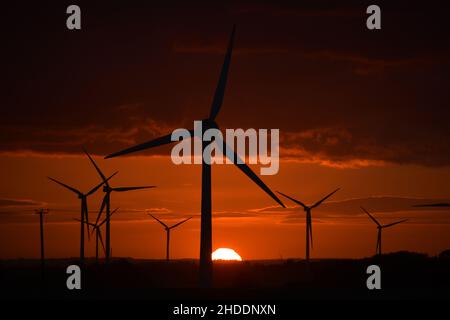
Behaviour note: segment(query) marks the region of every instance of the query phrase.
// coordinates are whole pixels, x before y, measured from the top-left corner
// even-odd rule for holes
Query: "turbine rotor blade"
[[[106,218],[97,226],[100,227],[105,223],[107,222],[107,218]],[[113,210],[110,214],[110,220],[112,216],[112,215],[120,208],[117,208]]]
[[[99,184],[88,192],[86,195],[87,196],[88,196],[94,193],[104,184],[105,184],[105,181],[108,181],[118,173],[118,171],[117,171],[109,177],[104,181]]]
[[[169,227],[163,222],[151,214],[147,214],[149,215],[154,219],[157,221],[167,229],[169,229]]]
[[[98,229],[99,239],[105,255],[106,255],[106,251],[103,239],[102,234],[100,229]]]
[[[122,187],[112,188],[113,191],[119,192],[123,192],[135,190],[148,189],[157,187],[155,186],[140,186],[138,187]]]
[[[172,141],[171,138],[172,134],[168,134],[168,135],[163,136],[134,146],[106,156],[105,159],[107,159],[115,157],[132,153],[159,146],[160,146],[172,143],[177,141]],[[191,137],[194,136],[194,130],[190,130]]]
[[[450,207],[450,203],[436,203],[432,204],[425,204],[413,205],[413,207]]]
[[[232,53],[234,41],[235,31],[235,26],[233,26],[232,32],[230,37],[228,46],[219,78],[213,100],[211,107],[209,118],[210,120],[214,120],[217,116],[221,108],[223,101],[226,86],[228,75],[229,68],[231,60]]]
[[[97,216],[95,224],[98,225],[100,219],[103,211],[105,208],[107,200],[107,196],[109,195],[106,194],[103,199],[99,212]]]
[[[84,222],[87,224],[91,226],[92,226],[95,230],[96,226],[94,223],[88,222]],[[73,220],[74,220],[81,223],[81,220],[77,218],[73,218]]]
[[[169,229],[172,229],[186,222],[191,219],[193,218],[191,217],[188,218],[170,227]]]
[[[285,205],[281,201],[270,189],[250,168],[247,164],[241,160],[235,151],[231,149],[223,139],[218,138],[216,141],[217,144],[221,150],[223,155],[232,154],[234,158],[230,159],[234,164],[236,166],[249,178],[271,197],[280,205],[285,208]],[[226,150],[224,154],[224,149]]]
[[[305,209],[309,208],[306,205],[299,201],[289,196],[278,191],[276,192],[287,198],[303,207]]]
[[[381,227],[381,224],[368,212],[365,208],[361,207],[360,208],[374,221],[377,225],[377,226]]]
[[[110,217],[115,213],[117,212],[119,208],[114,209],[110,214]]]
[[[85,153],[88,157],[91,162],[102,179],[105,184],[109,187],[109,184],[105,176],[96,163],[86,150],[83,149]]]
[[[49,179],[60,185],[77,194],[78,195],[82,196],[83,194],[78,190],[59,181],[50,177],[47,178]]]
[[[318,206],[335,193],[341,189],[339,188],[335,190],[319,201],[317,202],[312,206],[311,205],[311,209],[316,207]]]
[[[382,226],[382,228],[385,228],[393,226],[397,224],[403,223],[404,222],[408,220],[409,219],[404,219],[399,221],[385,225]]]
[[[85,223],[90,225],[91,226],[95,228],[97,226],[93,223],[89,222],[85,222]],[[78,222],[81,222],[81,220],[77,218],[74,218],[72,219]]]

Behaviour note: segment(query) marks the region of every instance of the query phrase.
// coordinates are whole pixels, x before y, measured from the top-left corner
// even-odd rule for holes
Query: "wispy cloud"
[[[329,201],[314,209],[313,217],[315,222],[326,223],[368,223],[367,217],[360,207],[364,207],[380,219],[387,221],[402,218],[409,218],[412,223],[420,224],[429,223],[435,224],[444,223],[450,223],[450,208],[425,208],[415,207],[415,205],[433,203],[450,202],[450,199],[415,198],[384,196],[349,199],[338,201]],[[245,219],[242,221],[270,220],[276,223],[295,223],[304,224],[305,217],[303,209],[290,202],[286,202],[287,208],[272,206],[248,209],[240,211],[236,210],[213,211],[213,219]],[[176,213],[166,207],[136,209],[120,208],[113,220],[117,222],[134,221],[143,221],[149,219],[148,212],[163,220],[174,221],[192,216],[195,220],[200,218],[200,212],[192,212]],[[31,209],[27,211],[20,210],[20,207],[29,208],[34,208],[39,202],[18,200],[19,206],[4,207],[0,212],[0,219],[2,223],[37,222]],[[49,223],[71,222],[80,212],[75,208],[53,208],[48,218]],[[16,203],[15,200],[6,199],[3,204],[7,205]],[[96,215],[97,211],[91,211],[91,214]]]
[[[173,212],[169,209],[165,208],[148,208],[144,210],[146,211],[145,212],[150,214],[155,213],[171,213]]]
[[[332,62],[349,64],[354,73],[359,75],[368,76],[379,73],[387,72],[396,69],[403,69],[408,70],[433,66],[448,63],[450,60],[447,56],[441,55],[443,56],[416,56],[401,58],[380,57],[365,55],[353,52],[336,50],[315,50],[317,51],[301,52],[302,56],[306,58]]]
[[[380,196],[373,197],[349,199],[338,201],[329,201],[314,209],[313,217],[324,223],[347,223],[351,220],[366,223],[367,217],[360,207],[364,207],[372,213],[382,219],[409,218],[417,223],[450,223],[450,208],[438,208],[434,209],[414,207],[415,205],[431,203],[448,202],[449,199],[409,198],[403,197]],[[256,209],[252,209],[249,211],[257,213],[257,216],[278,218],[281,223],[304,223],[305,216],[302,208],[288,204],[288,208],[272,207],[267,207]]]
[[[18,208],[22,209],[24,208],[33,207],[44,206],[47,204],[44,202],[38,201],[30,199],[18,199],[0,198],[0,207],[3,208],[13,209]]]

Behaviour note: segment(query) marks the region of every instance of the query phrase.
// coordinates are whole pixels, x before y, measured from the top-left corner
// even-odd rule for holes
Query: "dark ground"
[[[166,261],[152,260],[114,259],[108,267],[102,263],[98,264],[89,259],[82,271],[82,290],[68,290],[66,286],[66,268],[72,264],[77,264],[77,260],[47,260],[44,281],[41,276],[40,262],[36,260],[9,260],[0,262],[1,298],[60,299],[134,299],[167,300],[180,299],[193,301],[203,299],[214,300],[265,299],[289,301],[299,299],[321,300],[340,299],[382,299],[450,299],[450,259],[446,257],[428,257],[417,253],[399,252],[382,256],[357,260],[343,259],[333,259],[313,260],[309,265],[303,260],[229,262],[214,263],[214,289],[204,290],[196,289],[198,262],[191,260]],[[381,267],[381,290],[367,290],[366,283],[368,276],[366,270],[372,263]]]

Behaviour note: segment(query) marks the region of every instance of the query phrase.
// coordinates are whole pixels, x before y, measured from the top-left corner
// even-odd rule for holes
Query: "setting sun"
[[[228,248],[219,248],[212,253],[212,260],[217,260],[236,261],[242,261],[242,260],[241,256],[232,249]]]

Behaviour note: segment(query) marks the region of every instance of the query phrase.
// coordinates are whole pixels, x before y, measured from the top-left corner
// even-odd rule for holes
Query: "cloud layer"
[[[363,207],[380,220],[386,222],[402,218],[410,218],[410,223],[421,224],[450,224],[450,211],[449,207],[425,208],[415,207],[416,205],[438,203],[449,203],[450,199],[439,199],[409,198],[385,196],[381,197],[358,198],[339,201],[329,201],[314,209],[313,216],[315,223],[365,223],[369,222],[367,215],[360,209]],[[256,221],[260,219],[272,219],[277,223],[294,223],[305,224],[305,218],[303,209],[286,200],[287,209],[276,206],[257,208],[240,211],[213,211],[213,219],[243,219],[247,221]],[[37,222],[33,214],[33,209],[43,204],[37,201],[29,200],[19,200],[1,199],[0,204],[0,220],[4,223]],[[166,207],[150,208],[136,209],[120,208],[113,220],[118,221],[142,221],[150,219],[147,214],[152,214],[163,220],[174,222],[187,217],[200,218],[199,212],[175,213],[167,208]],[[66,208],[60,207],[51,209],[52,215],[48,217],[50,222],[73,222],[73,218],[79,214],[79,208]],[[96,216],[97,212],[91,210],[90,213]]]
[[[104,155],[182,127],[191,127],[194,120],[202,119],[208,114],[230,28],[230,20],[238,23],[235,54],[231,65],[229,82],[222,111],[218,119],[222,128],[280,128],[282,158],[335,166],[381,165],[386,162],[432,166],[450,165],[450,129],[448,125],[450,92],[449,42],[441,40],[448,36],[449,26],[444,12],[433,10],[433,5],[412,2],[383,4],[383,29],[370,33],[365,27],[365,5],[351,1],[345,4],[331,1],[327,7],[312,2],[272,5],[256,2],[240,4],[212,4],[199,7],[185,6],[118,5],[98,6],[93,4],[83,9],[90,13],[82,33],[68,35],[56,17],[57,5],[48,8],[40,4],[25,12],[19,7],[10,7],[11,18],[16,11],[23,17],[21,25],[8,21],[18,27],[5,38],[9,62],[4,71],[7,82],[2,95],[3,115],[0,121],[0,152],[37,152],[45,154],[80,153],[82,145],[97,154]],[[153,154],[167,154],[167,149],[158,149]],[[34,27],[39,20],[41,28]]]

